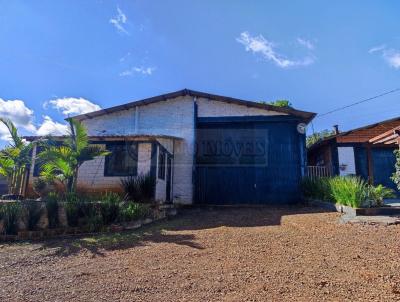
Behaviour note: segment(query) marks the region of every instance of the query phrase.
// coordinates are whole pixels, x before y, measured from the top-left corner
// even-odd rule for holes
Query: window
[[[104,176],[133,176],[137,175],[138,144],[137,143],[127,142],[115,142],[111,143],[107,143],[106,146],[107,150],[111,152],[111,154],[106,156],[105,163]]]
[[[158,178],[161,179],[165,179],[165,159],[166,155],[165,151],[164,151],[160,149],[158,157]]]

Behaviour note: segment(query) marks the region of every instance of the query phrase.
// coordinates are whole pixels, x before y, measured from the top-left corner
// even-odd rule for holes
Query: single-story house
[[[311,166],[311,172],[313,167],[321,167],[327,169],[331,175],[357,175],[375,185],[381,184],[396,190],[396,186],[390,178],[394,170],[396,159],[394,154],[394,150],[399,147],[394,142],[386,143],[372,143],[371,139],[400,126],[400,117],[398,117],[344,132],[339,132],[336,127],[336,133],[320,141],[309,147],[307,151],[308,165]]]
[[[80,191],[92,192],[119,191],[121,177],[150,173],[156,178],[155,199],[161,202],[171,202],[179,204],[240,204],[284,202],[297,202],[300,196],[300,181],[306,170],[305,126],[316,114],[287,107],[278,107],[262,103],[243,100],[185,89],[73,117],[86,125],[91,143],[104,145],[113,154],[86,162],[80,167],[77,184]],[[39,174],[33,163],[29,173],[28,192],[32,192],[32,183]],[[36,153],[34,149],[33,159]]]

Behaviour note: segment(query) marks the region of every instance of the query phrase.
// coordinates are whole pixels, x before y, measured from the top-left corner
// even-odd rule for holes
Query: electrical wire
[[[334,109],[330,111],[326,112],[322,114],[317,115],[315,118],[319,118],[323,116],[325,116],[332,113],[346,109],[350,107],[376,99],[386,95],[400,91],[400,88],[396,88],[396,89],[391,90],[369,98],[361,100],[345,106]]]

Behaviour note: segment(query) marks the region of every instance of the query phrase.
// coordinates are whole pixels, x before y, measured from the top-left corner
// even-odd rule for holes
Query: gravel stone
[[[400,225],[383,226],[379,225],[339,224],[339,213],[330,213],[318,207],[281,207],[198,209],[187,210],[170,220],[160,221],[133,231],[87,237],[71,238],[34,242],[0,244],[0,301],[328,301],[400,301]]]

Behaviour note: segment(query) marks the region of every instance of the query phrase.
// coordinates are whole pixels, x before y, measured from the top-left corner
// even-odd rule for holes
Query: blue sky
[[[400,87],[400,2],[396,1],[124,1],[52,1],[36,1],[0,0],[0,115],[12,118],[24,134],[60,133],[65,130],[63,117],[186,88],[251,100],[263,100],[288,99],[299,109],[323,113],[344,105]],[[400,115],[400,91],[353,108],[315,119],[313,124],[316,131],[338,124],[344,130]],[[0,128],[0,135],[4,134],[4,129]]]

